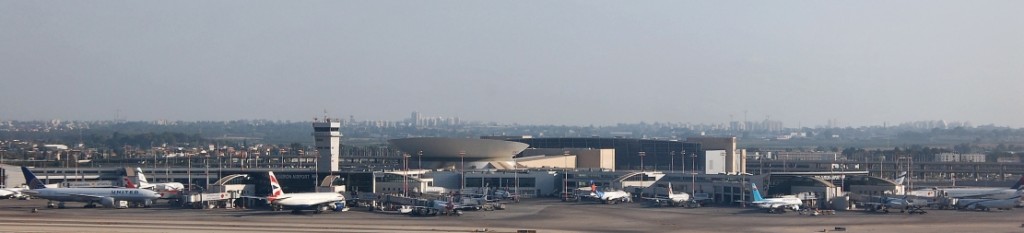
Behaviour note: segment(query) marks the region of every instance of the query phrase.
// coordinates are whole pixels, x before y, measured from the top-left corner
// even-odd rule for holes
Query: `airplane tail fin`
[[[1019,190],[1023,188],[1021,187],[1024,187],[1024,176],[1023,176],[1010,188],[1015,189]]]
[[[46,188],[44,183],[37,178],[27,167],[23,166],[21,168],[22,171],[27,184],[28,184],[30,189],[42,189]]]
[[[272,201],[277,198],[284,194],[284,193],[276,177],[272,171],[268,172],[268,173],[272,190],[271,195],[267,197],[268,201]]]
[[[895,181],[896,184],[900,185],[904,184],[905,181],[907,176],[907,172],[905,171],[903,172],[901,172],[897,179]]]
[[[148,182],[147,179],[142,171],[141,167],[136,167],[135,172],[136,170],[136,174],[138,181],[139,187],[143,187],[148,186]]]
[[[756,185],[757,184],[751,183],[752,189],[752,195],[753,201],[760,201],[764,200],[764,199],[759,192]]]
[[[135,189],[133,188],[139,188],[126,176],[125,178],[124,176],[124,180],[125,186],[126,188]]]

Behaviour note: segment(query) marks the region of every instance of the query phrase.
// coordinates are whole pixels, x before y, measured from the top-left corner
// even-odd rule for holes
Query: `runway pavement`
[[[694,209],[668,207],[654,208],[638,203],[611,205],[592,203],[568,203],[550,199],[534,199],[511,205],[509,210],[495,211],[470,211],[459,217],[415,217],[374,213],[357,210],[339,213],[313,214],[292,214],[287,211],[275,212],[267,210],[229,209],[197,210],[162,207],[131,209],[87,209],[76,203],[65,209],[46,209],[44,200],[0,200],[0,231],[5,232],[472,232],[476,231],[509,232],[526,229],[542,232],[818,232],[843,227],[852,232],[1024,232],[1024,208],[1011,211],[989,212],[931,210],[926,215],[892,214],[881,214],[847,211],[827,216],[810,216],[793,213],[781,214],[770,214],[754,209],[744,209],[733,207],[710,207]],[[32,213],[34,207],[39,211]]]

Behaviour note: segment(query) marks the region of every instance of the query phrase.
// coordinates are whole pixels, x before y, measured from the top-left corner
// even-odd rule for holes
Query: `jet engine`
[[[100,198],[100,203],[103,207],[108,208],[114,208],[115,206],[115,199],[111,197],[102,197],[104,198]]]

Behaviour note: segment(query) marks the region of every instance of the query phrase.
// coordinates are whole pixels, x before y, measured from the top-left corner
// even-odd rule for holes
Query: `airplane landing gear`
[[[57,206],[57,208],[62,209],[66,208],[65,202],[59,202]]]
[[[47,208],[55,208],[56,206],[52,201],[48,201],[47,204]]]
[[[329,206],[325,205],[318,205],[315,210],[315,213],[319,214],[324,212],[328,210],[329,210]]]

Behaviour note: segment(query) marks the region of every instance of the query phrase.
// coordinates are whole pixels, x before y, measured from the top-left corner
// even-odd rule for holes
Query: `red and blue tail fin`
[[[126,188],[132,188],[130,189],[139,188],[126,176],[123,178],[124,182]]]
[[[272,171],[271,170],[268,174],[272,191],[270,196],[267,197],[267,200],[272,202],[276,199],[284,194],[284,193],[276,177]]]
[[[1018,190],[1024,187],[1024,176],[1022,176],[1012,187],[1011,185],[1011,189],[1018,189]]]

